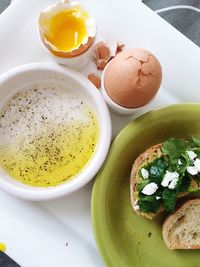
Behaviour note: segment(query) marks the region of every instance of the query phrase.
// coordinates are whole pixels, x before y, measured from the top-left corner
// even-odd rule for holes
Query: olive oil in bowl
[[[99,132],[97,119],[94,112],[87,101],[69,89],[63,86],[48,83],[38,84],[33,85],[20,91],[7,101],[0,113],[0,166],[9,176],[25,184],[38,187],[45,187],[54,186],[65,182],[74,177],[84,169],[94,154],[98,141],[98,134]]]

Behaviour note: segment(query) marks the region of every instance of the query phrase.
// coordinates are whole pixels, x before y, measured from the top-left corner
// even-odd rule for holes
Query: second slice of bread
[[[195,198],[197,199],[192,199],[187,201],[176,211],[166,219],[163,225],[162,231],[164,240],[168,248],[173,249],[200,249],[200,198]]]

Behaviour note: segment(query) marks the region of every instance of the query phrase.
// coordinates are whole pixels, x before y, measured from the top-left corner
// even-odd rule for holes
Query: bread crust
[[[169,234],[173,226],[180,222],[182,218],[186,214],[187,210],[189,207],[197,205],[200,206],[200,198],[196,198],[185,201],[180,207],[178,207],[174,213],[170,215],[166,218],[162,227],[162,232],[164,241],[167,247],[172,250],[179,249],[200,249],[200,244],[196,245],[191,245],[188,243],[181,242],[181,243],[174,242],[174,244],[169,238]]]

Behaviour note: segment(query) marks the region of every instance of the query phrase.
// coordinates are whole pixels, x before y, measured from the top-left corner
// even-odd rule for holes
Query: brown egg
[[[107,93],[112,100],[118,104],[124,107],[131,108],[136,108],[142,106],[146,104],[154,97],[158,90],[160,86],[162,78],[162,69],[160,64],[157,58],[150,52],[143,49],[134,48],[127,51],[121,52],[114,57],[107,66],[106,70],[105,68],[104,82]]]

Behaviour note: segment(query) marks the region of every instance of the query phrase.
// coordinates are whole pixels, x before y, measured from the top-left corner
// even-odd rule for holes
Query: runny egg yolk
[[[45,36],[47,40],[53,44],[58,50],[60,50],[68,52],[72,51],[80,46],[87,35],[86,18],[85,16],[81,16],[78,11],[74,10],[65,10],[53,16],[51,19],[49,27],[49,33]]]

